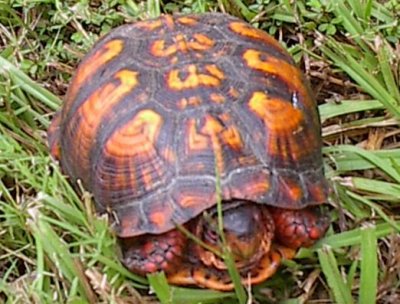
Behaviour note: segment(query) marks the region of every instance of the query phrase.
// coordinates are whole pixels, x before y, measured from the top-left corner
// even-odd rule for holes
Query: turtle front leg
[[[122,251],[122,261],[125,266],[134,273],[138,273],[142,275],[159,271],[171,272],[180,262],[186,243],[186,237],[180,232],[176,230],[172,230],[163,234],[157,235],[151,235],[149,234],[137,237],[120,239],[120,243]]]
[[[279,243],[290,248],[296,249],[302,247],[308,247],[314,244],[318,240],[323,237],[329,225],[329,221],[327,217],[318,213],[313,207],[300,210],[291,210],[279,208],[271,208],[271,213],[275,223],[275,237]]]

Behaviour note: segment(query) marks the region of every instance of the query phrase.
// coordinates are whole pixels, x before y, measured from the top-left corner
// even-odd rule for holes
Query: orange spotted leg
[[[180,263],[183,250],[186,242],[186,238],[183,234],[176,230],[173,230],[160,235],[149,235],[149,234],[137,237],[120,239],[120,242],[123,254],[122,261],[125,266],[134,273],[138,273],[144,275],[158,271],[163,271],[168,272],[174,269],[175,266]]]
[[[288,247],[296,249],[302,247],[308,247],[314,244],[318,240],[323,237],[329,225],[329,221],[327,217],[318,213],[314,208],[308,208],[300,210],[290,210],[278,208],[271,208],[271,213],[275,223],[275,235],[276,239],[279,243]]]

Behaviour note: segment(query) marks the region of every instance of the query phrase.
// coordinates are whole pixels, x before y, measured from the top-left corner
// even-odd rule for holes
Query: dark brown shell
[[[322,165],[320,124],[316,105],[299,70],[285,50],[270,36],[231,16],[215,13],[201,15],[175,16],[166,15],[157,19],[121,26],[100,40],[82,61],[70,85],[60,117],[56,118],[49,134],[53,153],[59,155],[62,169],[75,180],[81,179],[85,187],[93,192],[98,210],[112,212],[119,237],[126,237],[149,233],[162,233],[195,217],[206,209],[216,204],[216,187],[219,180],[221,200],[242,199],[285,208],[299,209],[326,201],[327,188]]]

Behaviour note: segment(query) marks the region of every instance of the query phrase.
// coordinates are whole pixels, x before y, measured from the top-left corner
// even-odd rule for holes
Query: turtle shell
[[[322,162],[320,124],[316,105],[302,74],[289,55],[275,39],[265,33],[234,17],[217,13],[208,13],[200,15],[165,15],[155,19],[121,26],[102,38],[84,58],[78,68],[69,87],[62,110],[54,119],[48,135],[53,155],[59,158],[63,170],[75,181],[79,178],[86,189],[93,193],[98,211],[111,213],[119,237],[129,237],[148,233],[159,234],[185,223],[216,204],[218,197],[223,202],[238,199],[290,209],[297,209],[326,202],[327,189]]]

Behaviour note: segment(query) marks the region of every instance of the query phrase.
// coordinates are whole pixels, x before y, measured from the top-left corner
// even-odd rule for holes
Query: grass
[[[16,1],[0,1],[0,303],[244,303],[252,301],[256,303],[375,303],[400,302],[400,219],[398,215],[400,199],[400,90],[400,27],[399,21],[400,3],[396,0],[287,1],[192,0],[178,1],[80,1]],[[226,293],[168,286],[162,273],[145,279],[129,272],[116,260],[116,243],[106,218],[97,216],[93,209],[90,193],[76,194],[50,157],[46,145],[46,129],[55,110],[59,108],[70,78],[79,60],[99,36],[122,23],[173,12],[202,12],[210,10],[223,10],[243,19],[279,38],[303,69],[310,80],[319,104],[323,129],[326,172],[333,189],[328,209],[333,222],[326,236],[312,248],[300,250],[295,260],[287,262],[275,276],[247,294]],[[154,292],[149,294],[148,283]]]

